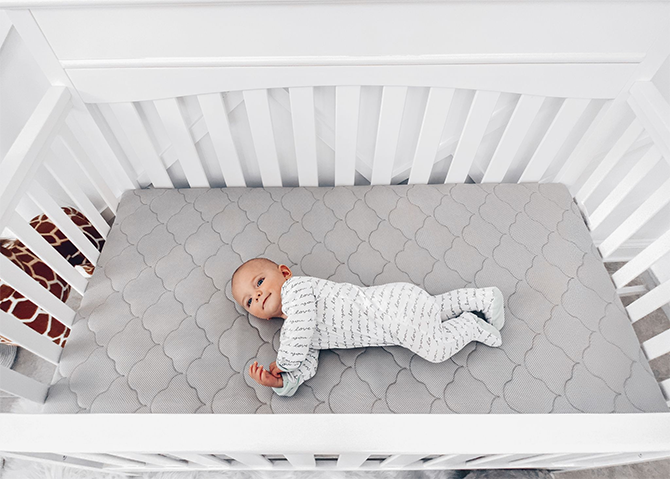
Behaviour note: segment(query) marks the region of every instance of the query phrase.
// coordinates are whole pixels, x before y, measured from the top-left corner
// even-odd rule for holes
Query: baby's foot
[[[476,315],[465,311],[461,316],[468,316],[476,322],[479,330],[480,330],[480,336],[474,339],[477,341],[491,347],[498,347],[502,345],[502,339],[500,331],[486,321],[483,320]]]
[[[501,291],[497,287],[485,288],[492,291],[493,297],[485,311],[486,321],[499,330],[504,326],[505,319],[504,316],[504,298]]]

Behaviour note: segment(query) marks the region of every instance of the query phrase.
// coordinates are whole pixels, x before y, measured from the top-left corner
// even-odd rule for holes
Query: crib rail
[[[69,263],[38,233],[28,224],[32,216],[43,213],[63,232],[91,263],[95,264],[99,254],[71,219],[61,210],[61,206],[72,206],[84,213],[102,236],[106,237],[111,227],[99,212],[108,207],[112,214],[116,211],[117,198],[71,129],[75,125],[69,117],[72,107],[71,94],[65,87],[53,87],[45,95],[1,163],[3,174],[0,178],[0,231],[5,236],[19,239],[79,293],[83,295],[88,281]],[[0,279],[67,327],[72,326],[75,311],[55,296],[32,277],[4,256],[0,255]],[[47,337],[38,333],[4,311],[0,311],[0,335],[54,364],[58,363],[62,349]],[[3,366],[0,370],[0,390],[41,403],[46,396],[49,387]],[[80,171],[78,182],[74,171]]]
[[[0,448],[7,456],[117,472],[138,473],[154,470],[172,471],[261,469],[268,470],[404,470],[514,468],[576,469],[645,461],[670,457],[670,414],[654,414],[470,415],[357,415],[226,415],[102,414],[98,415],[10,415],[2,422],[6,433],[0,440]],[[87,431],[98,431],[97,441],[91,441]],[[40,428],[43,433],[36,437],[31,426]],[[486,427],[480,426],[485,417]]]

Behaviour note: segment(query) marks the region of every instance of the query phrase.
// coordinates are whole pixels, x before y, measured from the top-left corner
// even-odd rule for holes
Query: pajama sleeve
[[[284,372],[294,371],[299,368],[309,353],[312,338],[316,329],[316,299],[310,277],[293,277],[285,282],[281,289],[282,299],[282,311],[287,316],[282,326],[280,336],[280,344],[276,362],[277,366]]]
[[[314,376],[316,372],[318,363],[319,350],[313,349],[310,348],[307,355],[298,368],[289,372],[282,372],[283,388],[273,388],[274,392],[281,396],[292,396],[301,384]]]

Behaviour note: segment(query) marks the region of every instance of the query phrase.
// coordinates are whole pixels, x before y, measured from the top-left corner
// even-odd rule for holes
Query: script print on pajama
[[[278,395],[291,396],[303,382],[313,377],[316,372],[320,349],[343,349],[364,347],[397,345],[404,346],[430,362],[442,362],[458,352],[471,341],[476,340],[495,346],[500,336],[494,337],[483,321],[469,312],[453,318],[456,313],[463,312],[455,295],[446,294],[433,296],[421,288],[410,283],[393,283],[370,287],[361,287],[347,283],[339,283],[312,277],[292,277],[282,285],[282,312],[287,316],[281,329],[279,349],[276,364],[282,370],[283,388],[273,388]]]

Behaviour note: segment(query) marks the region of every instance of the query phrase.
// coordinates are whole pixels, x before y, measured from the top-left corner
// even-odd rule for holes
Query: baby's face
[[[250,313],[255,316],[262,319],[270,319],[276,317],[286,318],[281,309],[281,288],[285,281],[290,278],[292,274],[289,268],[284,265],[261,264],[248,264],[238,271],[235,277],[232,294],[236,301]]]

